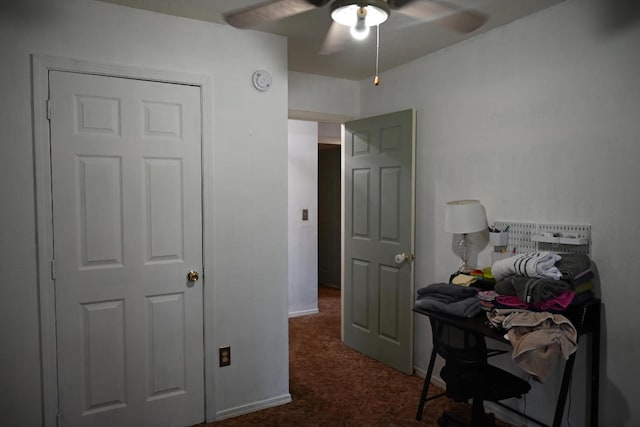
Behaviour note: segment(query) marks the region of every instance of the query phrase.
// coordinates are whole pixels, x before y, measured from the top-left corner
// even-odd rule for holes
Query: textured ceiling
[[[468,34],[461,34],[426,21],[393,12],[388,20],[380,26],[380,71],[390,69],[466,39],[534,13],[564,0],[447,0],[445,3],[478,12],[488,18],[483,26]],[[331,23],[329,5],[294,16],[258,26],[255,30],[282,35],[288,38],[288,70],[354,80],[365,79],[375,74],[376,37],[373,31],[365,41],[346,40],[342,51],[329,55],[322,55],[318,53]],[[225,24],[222,13],[265,2],[252,0],[100,0],[106,2],[178,16]]]

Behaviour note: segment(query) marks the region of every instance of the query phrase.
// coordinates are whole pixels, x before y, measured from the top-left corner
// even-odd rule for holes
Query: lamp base
[[[471,272],[473,269],[464,261],[462,261],[462,265],[459,268],[457,272],[459,273],[463,273],[467,274]]]
[[[471,242],[468,238],[467,233],[464,233],[458,243],[458,248],[457,246],[458,254],[459,258],[460,256],[461,261],[461,265],[458,269],[458,273],[469,273],[472,269],[467,263],[469,254],[471,250]]]

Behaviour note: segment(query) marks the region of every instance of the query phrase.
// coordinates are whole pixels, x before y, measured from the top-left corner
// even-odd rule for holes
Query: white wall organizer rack
[[[585,254],[591,256],[591,225],[552,224],[540,223],[527,223],[507,221],[496,221],[492,224],[499,230],[504,230],[508,228],[508,244],[504,253],[493,252],[492,261],[520,253],[540,251],[551,251],[559,253]]]

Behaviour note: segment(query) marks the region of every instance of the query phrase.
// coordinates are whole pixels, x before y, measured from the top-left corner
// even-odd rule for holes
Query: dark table
[[[598,427],[599,385],[600,346],[600,332],[601,300],[594,298],[581,304],[573,305],[561,314],[568,318],[574,326],[578,334],[578,342],[582,335],[589,334],[591,338],[589,348],[591,361],[590,366],[590,427]],[[419,314],[430,316],[459,328],[467,330],[504,343],[510,343],[504,337],[505,331],[489,326],[488,320],[484,312],[474,318],[464,318],[422,308],[416,307],[412,310]],[[566,400],[569,390],[575,362],[576,351],[566,361],[559,392],[552,427],[560,427],[564,412]],[[433,349],[418,410],[418,416],[421,416],[426,400],[426,395],[437,352]],[[548,426],[540,421],[500,403],[496,402],[503,407],[543,426]]]

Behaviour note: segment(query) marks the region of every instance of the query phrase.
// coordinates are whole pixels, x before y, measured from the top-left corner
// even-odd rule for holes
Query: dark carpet
[[[423,382],[421,378],[403,374],[344,345],[340,338],[340,290],[329,287],[321,286],[319,290],[319,314],[290,319],[290,391],[293,401],[287,404],[200,426],[217,427],[263,426],[437,426],[437,417],[446,409],[466,413],[470,408],[465,404],[456,404],[443,397],[427,403],[422,421],[416,421],[415,416]],[[429,395],[441,393],[441,389],[431,386]],[[497,422],[499,427],[508,427],[508,425]]]

